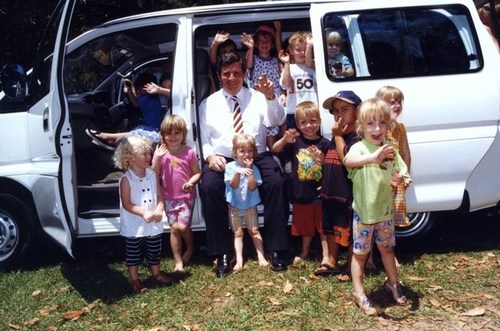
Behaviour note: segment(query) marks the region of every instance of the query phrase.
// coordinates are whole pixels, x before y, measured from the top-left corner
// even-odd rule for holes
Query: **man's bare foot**
[[[233,271],[235,272],[244,270],[243,269],[243,265],[239,263],[236,263],[234,267],[233,266]]]

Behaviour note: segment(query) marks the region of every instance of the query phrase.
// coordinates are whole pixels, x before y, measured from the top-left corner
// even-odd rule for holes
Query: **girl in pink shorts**
[[[152,168],[161,179],[166,213],[170,229],[170,242],[175,264],[174,272],[184,272],[184,266],[191,258],[193,251],[193,237],[190,225],[196,191],[195,186],[200,180],[201,173],[197,156],[193,149],[186,145],[187,125],[182,117],[173,114],[165,117],[160,125],[160,134],[163,142],[157,146],[153,157]],[[182,255],[182,241],[185,241],[186,249]]]

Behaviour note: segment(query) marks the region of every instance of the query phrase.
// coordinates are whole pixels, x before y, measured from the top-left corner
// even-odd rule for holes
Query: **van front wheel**
[[[14,196],[7,194],[0,194],[0,270],[10,269],[17,266],[23,260],[23,256],[25,255],[30,244],[31,234],[31,227],[28,225],[33,223],[34,214],[29,206]]]
[[[425,212],[420,212],[418,213],[408,213],[407,215],[410,221],[410,225],[406,227],[396,227],[397,245],[405,246],[409,247],[422,246],[428,243],[434,233],[434,229],[436,224],[437,213]]]

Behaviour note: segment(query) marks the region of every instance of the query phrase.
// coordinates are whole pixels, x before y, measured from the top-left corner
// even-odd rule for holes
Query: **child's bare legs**
[[[365,265],[368,255],[361,255],[354,253],[352,258],[351,265],[351,274],[353,286],[353,293],[356,298],[361,299],[365,296],[364,289],[364,271]]]
[[[187,226],[177,221],[171,225],[170,240],[171,248],[175,263],[174,272],[184,272],[184,262],[182,252],[182,240],[187,229]],[[192,246],[192,241],[191,244]]]
[[[267,267],[269,264],[265,257],[264,252],[263,241],[260,232],[258,228],[253,228],[248,230],[252,240],[254,247],[255,247],[259,263],[259,266]]]
[[[243,269],[243,237],[244,233],[242,228],[238,228],[234,233],[234,244],[236,256],[236,263],[233,269],[234,271],[238,271]]]
[[[372,249],[368,255],[368,256],[366,264],[366,269],[375,270],[376,270],[376,266],[374,262],[373,255],[373,250],[375,247],[375,243],[373,243],[373,245]]]
[[[154,280],[156,282],[163,285],[168,285],[172,283],[172,282],[171,278],[166,275],[165,273],[161,272],[159,263],[154,265],[149,266],[152,277]]]
[[[326,240],[328,248],[328,260],[327,264],[332,267],[336,267],[338,264],[339,245],[335,240],[335,236],[331,234],[326,234]]]
[[[139,268],[138,264],[133,266],[128,266],[128,272],[130,277],[130,281],[132,288],[132,289],[135,293],[140,294],[146,291],[147,291],[147,289],[143,284],[139,278],[138,272]]]
[[[342,282],[346,282],[351,281],[351,273],[350,273],[353,257],[353,246],[351,243],[348,247],[348,253],[346,265],[344,266],[344,270],[337,278],[338,280]]]
[[[185,245],[185,251],[183,255],[182,256],[182,261],[185,265],[186,264],[190,261],[193,253],[193,235],[192,231],[190,227],[186,225],[184,231],[181,232]]]
[[[327,241],[327,237],[324,233],[320,233],[319,236],[321,244],[322,250],[322,260],[321,264],[328,264],[329,266],[333,266],[330,262],[329,246]]]
[[[109,143],[116,143],[117,140],[128,135],[129,133],[130,132],[111,133],[106,133],[102,132],[96,135],[102,139],[107,141]]]
[[[377,245],[378,248],[381,254],[381,259],[386,273],[389,280],[384,284],[384,288],[391,293],[396,303],[401,304],[406,304],[406,298],[402,295],[399,280],[397,275],[396,258],[395,260],[394,249],[391,247],[384,247],[381,245]]]
[[[297,256],[294,259],[294,264],[299,263],[305,260],[308,256],[310,247],[313,237],[311,236],[302,236],[302,244],[301,253]]]
[[[140,279],[139,278],[138,272],[139,266],[137,265],[133,266],[128,266],[128,271],[130,278],[131,282],[133,282]]]
[[[156,265],[151,265],[149,266],[151,274],[153,277],[154,278],[155,278],[160,275],[160,265],[158,264]]]
[[[375,309],[370,301],[364,292],[364,270],[366,261],[368,257],[367,255],[361,255],[354,253],[351,263],[351,271],[353,287],[353,294],[359,307],[363,310],[365,314],[369,315],[373,315],[377,314],[377,310]]]

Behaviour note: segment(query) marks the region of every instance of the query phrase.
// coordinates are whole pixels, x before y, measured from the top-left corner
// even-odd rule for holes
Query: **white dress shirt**
[[[233,107],[233,102],[230,95],[222,89],[220,89],[201,102],[199,109],[200,128],[203,156],[205,160],[211,155],[215,154],[227,157],[232,158],[232,141],[234,134],[232,117]],[[266,127],[278,126],[284,123],[286,113],[284,109],[278,102],[276,98],[270,101],[266,100],[264,94],[253,89],[242,87],[236,96],[241,109],[241,114],[243,122],[243,131],[250,134],[255,138],[258,154],[267,151],[266,142]]]

